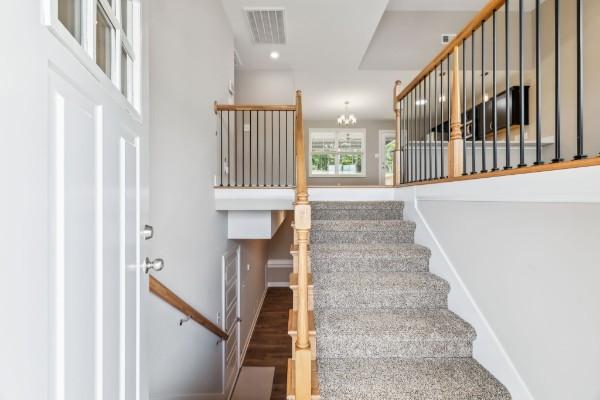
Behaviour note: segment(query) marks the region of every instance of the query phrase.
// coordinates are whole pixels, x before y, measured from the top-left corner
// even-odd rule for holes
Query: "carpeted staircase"
[[[446,281],[428,272],[430,250],[414,243],[415,223],[403,220],[403,202],[312,202],[311,263],[314,291],[314,312],[320,396],[322,400],[378,399],[421,400],[453,399],[468,400],[491,399],[510,399],[509,393],[494,377],[472,358],[472,343],[476,336],[474,328],[447,309],[447,298],[450,288]]]

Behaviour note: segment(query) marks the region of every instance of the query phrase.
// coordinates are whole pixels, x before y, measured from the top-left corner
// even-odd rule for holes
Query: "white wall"
[[[227,102],[229,81],[234,79],[233,62],[233,36],[220,1],[168,0],[150,1],[151,153],[150,197],[151,223],[155,228],[155,237],[152,241],[154,257],[163,257],[166,262],[165,270],[156,274],[157,278],[215,323],[221,308],[221,255],[239,243],[227,240],[227,214],[214,210],[213,177],[217,170],[214,101]],[[178,324],[181,314],[156,298],[152,296],[150,307],[150,395],[156,399],[202,399],[201,394],[221,392],[221,346],[217,346],[217,337],[195,323]],[[264,266],[266,262],[266,242],[242,242],[242,278],[241,299],[243,344],[264,290]],[[249,272],[245,264],[252,264]]]
[[[591,183],[600,179],[600,167],[572,170],[399,189],[399,197],[406,197],[416,208],[407,218],[417,219],[416,241],[432,247],[432,271],[451,281],[450,308],[475,326],[478,333],[473,355],[509,387],[515,400],[531,398],[549,400],[560,399],[597,400],[600,396],[600,343],[597,339],[600,335],[600,293],[597,289],[600,273],[598,268],[600,231],[597,222],[600,218],[600,190]]]
[[[235,76],[236,80],[235,97],[235,102],[239,104],[295,104],[295,94],[296,88],[292,72],[289,70],[236,70]]]

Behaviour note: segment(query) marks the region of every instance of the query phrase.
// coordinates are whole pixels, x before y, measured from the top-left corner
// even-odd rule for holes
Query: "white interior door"
[[[395,146],[395,131],[379,131],[379,162],[380,166],[379,183],[381,185],[393,185],[393,161]]]
[[[224,342],[223,349],[224,366],[223,387],[224,394],[228,394],[232,390],[240,367],[240,334],[239,329],[240,307],[239,301],[240,281],[240,247],[231,250],[223,255],[223,292],[223,319],[222,326],[224,331],[229,334],[229,339]]]

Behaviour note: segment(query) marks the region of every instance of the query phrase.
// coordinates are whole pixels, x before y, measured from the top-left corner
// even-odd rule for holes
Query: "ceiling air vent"
[[[442,34],[441,37],[441,43],[443,44],[447,44],[451,42],[457,35],[455,34]]]
[[[256,44],[286,44],[286,35],[284,21],[285,14],[283,8],[245,8],[244,10],[248,21],[253,42]]]

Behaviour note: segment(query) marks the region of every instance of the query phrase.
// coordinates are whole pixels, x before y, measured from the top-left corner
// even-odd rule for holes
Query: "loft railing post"
[[[398,187],[401,183],[401,104],[397,96],[400,94],[400,89],[401,81],[397,80],[394,87],[393,100],[395,115],[396,122],[395,127],[395,145],[393,161],[393,169],[394,185]]]
[[[302,93],[299,89],[296,93],[296,118],[295,122],[296,126],[295,133],[296,133],[295,144],[296,154],[295,154],[297,162],[296,165],[296,204],[308,204],[308,196],[306,176],[305,154],[305,150],[303,126],[302,97]]]
[[[463,172],[463,142],[461,122],[460,80],[459,71],[459,49],[457,45],[454,49],[452,73],[452,77],[453,81],[452,85],[450,127],[451,131],[448,148],[448,176],[451,178],[461,176]]]
[[[304,144],[302,104],[301,91],[296,91],[296,100],[295,141],[296,159],[296,191],[294,224],[298,245],[298,270],[297,335],[295,351],[295,400],[311,400],[311,365],[312,361],[309,337],[308,308],[308,247],[311,224],[311,210],[308,200],[308,194],[306,176],[306,168]]]

